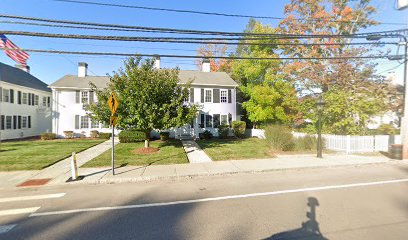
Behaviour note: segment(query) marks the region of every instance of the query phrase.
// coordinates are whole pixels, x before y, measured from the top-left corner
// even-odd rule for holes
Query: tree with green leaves
[[[246,113],[248,119],[257,126],[268,123],[278,123],[291,124],[296,113],[297,100],[295,88],[294,89],[293,84],[285,80],[279,72],[281,61],[277,60],[258,60],[247,59],[243,60],[237,60],[232,63],[233,69],[232,76],[240,85],[240,89],[243,94],[243,102],[242,106]],[[262,43],[259,45],[250,45],[237,49],[236,56],[247,57],[278,57],[278,51],[275,39],[263,39],[265,38],[250,42]],[[272,34],[275,33],[275,29],[268,25],[262,25],[261,23],[251,19],[248,24],[247,28],[244,32]]]
[[[149,147],[150,131],[157,129],[168,129],[172,127],[180,127],[190,122],[194,119],[198,106],[185,102],[189,95],[189,84],[180,86],[178,77],[179,73],[179,69],[158,69],[154,68],[154,59],[148,59],[144,61],[139,57],[135,58],[131,57],[125,61],[124,67],[113,73],[107,87],[103,89],[98,89],[93,84],[92,89],[96,92],[99,102],[89,105],[88,110],[92,119],[106,123],[110,116],[110,113],[106,103],[112,91],[116,93],[119,102],[119,106],[117,112],[117,126],[121,129],[134,129],[145,133],[145,147]]]

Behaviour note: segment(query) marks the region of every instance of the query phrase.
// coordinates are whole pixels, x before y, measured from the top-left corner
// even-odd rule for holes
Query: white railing
[[[388,151],[391,144],[401,144],[401,135],[386,135],[364,136],[337,135],[325,134],[323,133],[322,137],[324,141],[325,149],[340,151],[348,153],[358,153],[369,152]],[[246,132],[247,136],[252,137],[256,137],[264,139],[265,135],[264,130],[260,129],[247,129]],[[307,135],[307,133],[293,132],[293,137],[303,137]]]

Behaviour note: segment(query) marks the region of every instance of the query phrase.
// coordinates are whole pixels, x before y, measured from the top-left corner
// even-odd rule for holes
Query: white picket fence
[[[356,153],[373,152],[384,151],[388,152],[389,148],[391,144],[401,144],[401,135],[386,135],[364,136],[337,135],[323,134],[322,136],[323,140],[324,138],[325,149],[340,151],[348,153]],[[251,137],[256,137],[264,139],[265,137],[264,131],[261,129],[247,129],[247,135]],[[308,135],[304,133],[293,132],[294,137],[302,137]]]

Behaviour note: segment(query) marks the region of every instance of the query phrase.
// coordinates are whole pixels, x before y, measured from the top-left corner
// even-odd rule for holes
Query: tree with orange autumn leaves
[[[211,44],[207,44],[200,46],[197,51],[197,55],[200,56],[206,56],[210,57],[219,56],[226,56],[228,47],[227,45]],[[212,72],[224,71],[225,72],[230,72],[231,68],[231,60],[227,59],[215,59],[211,58],[210,61],[210,68]],[[195,62],[199,69],[201,69],[202,64],[202,60],[197,59]]]

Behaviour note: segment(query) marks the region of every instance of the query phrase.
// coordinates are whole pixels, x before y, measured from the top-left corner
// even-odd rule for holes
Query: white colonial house
[[[52,103],[51,96],[51,91],[46,84],[29,73],[29,67],[23,69],[0,63],[0,139],[2,140],[23,138],[37,136],[44,132],[51,132],[52,128],[52,116],[51,107]]]
[[[189,102],[199,105],[199,110],[196,118],[192,123],[180,128],[169,129],[171,137],[182,138],[197,138],[202,131],[207,130],[211,131],[214,135],[218,135],[218,126],[221,124],[229,124],[233,121],[240,118],[237,114],[236,93],[237,83],[224,72],[210,72],[209,62],[204,62],[201,71],[181,70],[179,73],[180,84],[185,84],[191,81],[191,85]],[[90,88],[90,81],[99,88],[105,88],[110,78],[106,76],[87,76],[87,63],[78,63],[78,75],[66,75],[49,86],[52,90],[52,94],[54,102],[53,109],[54,114],[52,126],[53,132],[60,137],[64,137],[64,131],[73,131],[77,135],[82,134],[88,136],[91,130],[96,130],[100,132],[110,132],[111,130],[102,124],[97,122],[92,122],[84,109],[85,105],[97,100],[95,94]],[[158,58],[155,63],[156,68],[160,68],[160,59]],[[158,136],[158,130],[151,132],[151,136]]]

